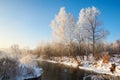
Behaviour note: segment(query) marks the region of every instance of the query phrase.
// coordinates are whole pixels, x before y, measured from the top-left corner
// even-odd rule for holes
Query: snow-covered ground
[[[115,76],[120,76],[120,59],[118,55],[116,56],[111,58],[109,62],[107,63],[103,63],[103,60],[101,59],[97,61],[94,61],[94,58],[91,56],[89,56],[89,62],[86,58],[85,56],[83,60],[81,60],[81,66],[78,67],[81,69],[82,69],[96,72],[97,73],[103,74],[107,74]],[[61,57],[53,57],[52,60],[48,60],[40,59],[40,60],[49,62],[53,63],[57,63],[67,65],[73,67],[77,67],[78,65],[76,61],[77,60],[72,59],[74,58],[65,57],[59,58]],[[114,73],[110,72],[111,63],[112,64],[115,63],[116,65],[116,69]]]

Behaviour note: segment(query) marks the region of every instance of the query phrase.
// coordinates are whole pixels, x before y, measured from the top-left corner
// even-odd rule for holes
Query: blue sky
[[[120,39],[120,16],[120,1],[118,0],[0,0],[0,48],[6,48],[13,44],[18,44],[25,47],[25,46],[34,47],[38,45],[41,41],[47,41],[51,40],[52,35],[52,31],[50,27],[50,23],[52,19],[53,20],[55,16],[59,11],[60,7],[65,7],[67,11],[68,12],[72,13],[75,17],[77,21],[78,18],[80,9],[93,6],[97,7],[100,11],[101,12],[100,19],[104,24],[103,25],[104,28],[109,31],[110,34],[107,36],[106,40],[107,42],[111,42],[117,39]]]

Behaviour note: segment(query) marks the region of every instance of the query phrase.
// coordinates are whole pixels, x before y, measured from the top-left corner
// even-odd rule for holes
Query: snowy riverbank
[[[78,67],[81,69],[91,71],[102,74],[106,74],[114,76],[120,76],[120,65],[119,61],[120,61],[118,56],[114,57],[112,57],[108,63],[103,63],[103,60],[102,59],[97,61],[94,61],[92,57],[90,57],[91,59],[89,61],[85,59],[83,60],[81,60],[81,66]],[[39,60],[48,62],[53,63],[57,63],[65,65],[72,67],[77,67],[78,65],[76,61],[74,59],[66,57],[58,58],[60,57],[55,57],[50,60],[39,59]],[[114,73],[110,72],[110,68],[112,63],[115,63],[116,65],[116,69]]]

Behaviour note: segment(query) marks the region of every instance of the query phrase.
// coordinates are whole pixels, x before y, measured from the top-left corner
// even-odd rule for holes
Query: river
[[[53,63],[42,61],[40,61],[39,66],[43,68],[44,71],[42,75],[42,80],[120,80],[120,77],[116,76],[113,76],[105,74],[100,74],[90,71],[82,70],[77,68],[73,68],[69,66],[61,65],[63,64]]]

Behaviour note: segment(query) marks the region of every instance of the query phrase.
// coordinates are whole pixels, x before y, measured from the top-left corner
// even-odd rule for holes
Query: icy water
[[[82,70],[75,68],[71,68],[71,67],[60,64],[55,63],[51,63],[42,61],[41,63],[40,61],[40,66],[42,67],[44,71],[42,75],[42,80],[120,80],[120,77],[117,77],[108,75],[104,75],[98,74],[94,72]]]

